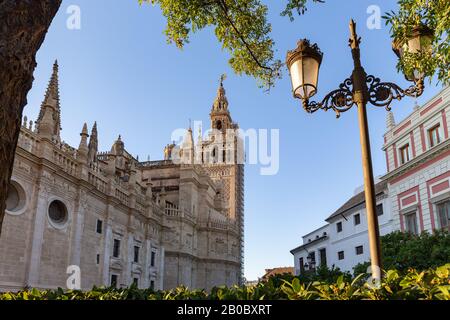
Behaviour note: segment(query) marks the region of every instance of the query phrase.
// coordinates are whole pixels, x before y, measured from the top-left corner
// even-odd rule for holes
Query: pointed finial
[[[88,136],[88,130],[87,125],[88,124],[84,123],[81,134],[80,135]]]
[[[415,100],[414,109],[414,111],[418,110],[420,107],[417,101],[418,100]]]
[[[351,34],[352,36],[355,35],[356,35],[356,24],[353,18],[350,21],[349,25]]]
[[[92,127],[91,132],[91,138],[97,141],[98,132],[97,129],[97,122],[95,121]]]
[[[192,121],[190,117],[189,119],[189,130],[193,131],[192,130]]]
[[[58,62],[58,61],[56,58],[55,61],[53,65],[53,69],[56,71],[57,71],[59,67]]]
[[[359,44],[361,40],[358,36],[356,32],[356,24],[354,20],[352,18],[349,25],[350,30],[350,34],[349,45],[352,49],[356,49],[359,48]]]
[[[77,152],[77,157],[85,163],[87,162],[89,149],[88,148],[87,139],[89,135],[88,134],[87,124],[85,122],[82,129],[82,131],[80,134],[81,138],[80,142]]]
[[[394,128],[396,124],[395,122],[394,115],[392,111],[388,111],[387,114],[386,122],[387,130],[390,130]]]
[[[119,133],[118,140],[119,141],[121,141],[121,135]]]
[[[94,124],[91,130],[90,140],[89,141],[88,148],[89,150],[88,155],[88,159],[89,163],[93,163],[97,161],[98,147],[98,139],[97,124],[95,121]]]

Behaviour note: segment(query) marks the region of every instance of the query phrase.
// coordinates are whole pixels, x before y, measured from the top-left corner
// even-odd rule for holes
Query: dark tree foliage
[[[398,231],[381,237],[383,269],[395,269],[403,272],[409,268],[413,268],[417,270],[424,270],[429,268],[433,268],[450,263],[450,234],[441,230],[431,234],[425,232],[418,236]],[[358,264],[354,269],[354,274],[365,273],[370,264],[367,262],[362,264]]]

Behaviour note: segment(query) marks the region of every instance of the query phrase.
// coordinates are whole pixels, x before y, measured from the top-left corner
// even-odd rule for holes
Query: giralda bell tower
[[[228,102],[223,84],[225,77],[223,74],[220,81],[220,85],[210,113],[211,127],[208,141],[200,141],[203,166],[208,171],[210,176],[217,184],[221,186],[221,195],[224,205],[224,211],[231,220],[235,222],[236,229],[239,234],[239,243],[234,253],[238,256],[239,261],[241,265],[241,271],[238,277],[240,284],[243,280],[244,260],[244,162],[245,158],[244,154],[242,141],[239,135],[239,128],[238,124],[233,122],[228,107]]]

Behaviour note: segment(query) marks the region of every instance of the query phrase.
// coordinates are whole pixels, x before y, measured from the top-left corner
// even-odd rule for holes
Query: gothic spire
[[[95,162],[98,150],[98,139],[97,124],[95,121],[94,124],[92,128],[89,143],[88,148],[89,150],[88,155],[88,159],[90,163]]]
[[[88,132],[87,125],[85,122],[82,129],[82,131],[80,134],[81,138],[77,153],[78,156],[80,160],[84,163],[88,162],[87,161],[88,151],[88,147],[87,140],[89,136]]]
[[[80,144],[80,148],[86,148],[88,147],[87,143],[87,139],[89,136],[88,132],[87,125],[85,122],[82,129],[82,132],[80,133],[81,139]]]
[[[59,88],[58,75],[59,67],[56,59],[53,67],[53,71],[48,85],[46,91],[44,99],[41,105],[40,113],[36,122],[38,132],[41,130],[40,126],[46,112],[46,109],[49,108],[51,113],[52,129],[51,135],[58,140],[60,139],[61,122],[60,119],[60,105]]]
[[[38,122],[36,124],[37,131],[40,136],[49,140],[53,140],[55,136],[54,137],[55,127],[55,122],[53,116],[53,110],[51,106],[49,105],[45,105],[41,110],[42,115]]]

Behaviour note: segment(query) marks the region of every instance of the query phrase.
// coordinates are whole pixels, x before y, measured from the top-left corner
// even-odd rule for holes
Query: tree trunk
[[[23,109],[27,102],[27,93],[31,88],[33,80],[33,73],[36,66],[35,56],[44,39],[51,22],[59,9],[62,0],[0,0],[0,7],[0,234],[6,207],[7,192],[12,172],[16,147],[20,130]]]

